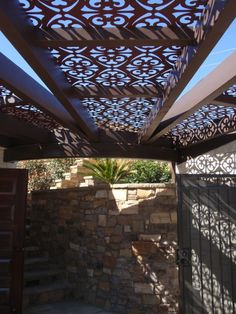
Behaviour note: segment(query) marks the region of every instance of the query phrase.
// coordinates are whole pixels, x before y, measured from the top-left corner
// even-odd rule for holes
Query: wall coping
[[[151,189],[155,188],[175,189],[177,184],[173,183],[135,183],[115,184],[109,184],[111,185],[100,183],[95,183],[94,185],[84,186],[75,187],[69,188],[64,188],[48,190],[42,190],[32,191],[32,194],[49,193],[56,193],[64,191],[65,192],[77,191],[96,190],[101,190],[108,189],[106,190],[117,189]]]

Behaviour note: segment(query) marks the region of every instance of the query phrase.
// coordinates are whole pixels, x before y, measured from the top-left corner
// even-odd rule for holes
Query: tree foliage
[[[169,182],[171,179],[171,173],[169,165],[165,162],[160,162],[145,160],[137,160],[139,161],[135,161],[132,165],[132,171],[128,178],[128,182],[133,183],[158,183]]]
[[[71,158],[72,159],[66,158],[68,159],[62,159],[40,160],[36,160],[22,161],[18,163],[18,167],[28,169],[29,173],[28,182],[28,191],[49,189],[54,183],[56,179],[63,179],[63,174],[69,170],[70,166],[74,164],[75,159]]]
[[[86,169],[88,169],[87,175],[90,175],[100,180],[101,181],[111,184],[122,182],[129,176],[131,171],[130,162],[117,160],[115,159],[110,159],[106,158],[108,159],[97,159],[85,161],[83,165]]]

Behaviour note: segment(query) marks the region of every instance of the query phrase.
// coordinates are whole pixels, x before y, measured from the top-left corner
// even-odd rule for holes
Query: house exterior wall
[[[31,233],[38,241],[43,250],[49,251],[51,261],[56,261],[66,269],[67,277],[73,285],[74,296],[88,303],[94,304],[116,313],[145,314],[177,313],[179,292],[177,267],[175,261],[175,253],[177,237],[176,222],[176,197],[175,184],[123,184],[110,186],[106,185],[99,185],[69,189],[65,189],[34,192],[32,196]]]
[[[176,173],[179,174],[232,174],[236,175],[236,141],[232,141],[234,142],[229,143],[207,153],[199,156],[195,158],[189,158],[187,161],[176,166]]]
[[[3,157],[4,159],[4,148],[2,147],[0,147],[0,168],[16,168],[16,163],[14,162],[4,162]]]

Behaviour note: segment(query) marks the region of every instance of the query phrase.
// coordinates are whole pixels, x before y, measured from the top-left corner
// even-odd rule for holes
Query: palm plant
[[[130,162],[117,160],[113,159],[107,159],[109,158],[105,159],[102,159],[86,160],[83,165],[83,166],[90,171],[86,174],[94,177],[102,181],[110,184],[119,183],[129,175],[131,171]]]

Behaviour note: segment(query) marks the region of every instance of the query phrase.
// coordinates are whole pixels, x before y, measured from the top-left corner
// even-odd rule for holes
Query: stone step
[[[35,270],[34,269],[40,270],[48,268],[48,257],[46,256],[40,256],[38,257],[34,257],[26,258],[24,261],[24,265],[25,271]]]
[[[57,281],[52,283],[51,283],[33,287],[28,287],[24,288],[23,295],[24,295],[23,300],[23,307],[25,308],[31,305],[39,305],[61,300],[70,297],[72,293],[72,289],[71,285],[66,282],[62,281]]]
[[[52,282],[57,280],[60,279],[62,280],[65,275],[64,271],[60,269],[48,269],[44,270],[30,271],[25,271],[24,274],[24,280],[25,286],[31,286],[29,287],[37,286],[41,284],[52,283]]]

